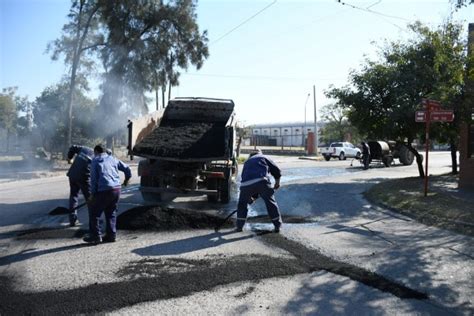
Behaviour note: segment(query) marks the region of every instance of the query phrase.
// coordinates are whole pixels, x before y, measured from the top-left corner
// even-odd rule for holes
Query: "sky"
[[[344,5],[335,0],[308,0],[304,1],[276,0],[199,0],[197,10],[200,31],[208,30],[210,56],[199,71],[192,67],[181,71],[180,86],[172,89],[172,97],[207,97],[233,99],[238,119],[243,126],[261,123],[272,123],[312,121],[314,117],[313,86],[315,87],[317,114],[320,120],[319,108],[334,101],[324,97],[324,92],[332,85],[339,87],[346,85],[351,71],[359,69],[365,57],[374,59],[385,40],[392,41],[401,40],[411,37],[406,25],[417,20],[435,28],[450,17],[466,25],[474,22],[474,4],[454,12],[450,0],[378,0],[368,1],[346,0]],[[46,50],[47,44],[60,36],[62,26],[66,23],[70,2],[66,0],[0,0],[0,88],[16,86],[19,94],[33,100],[47,87],[58,83],[68,70],[61,61],[52,61]],[[97,98],[99,91],[94,88],[90,95]],[[98,75],[89,79],[98,84]],[[150,111],[154,110],[154,102],[150,102]],[[124,127],[127,121],[124,117]]]

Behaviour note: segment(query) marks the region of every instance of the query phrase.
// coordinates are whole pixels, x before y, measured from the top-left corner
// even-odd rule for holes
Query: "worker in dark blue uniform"
[[[361,143],[362,151],[362,159],[363,169],[366,170],[369,168],[370,160],[370,148],[368,144],[366,142],[362,141]]]
[[[79,193],[81,191],[86,201],[88,200],[91,194],[90,181],[90,166],[94,153],[92,149],[88,147],[74,145],[69,148],[67,156],[68,158],[68,162],[72,164],[67,174],[69,178],[70,189],[69,204],[69,216],[70,226],[75,226],[77,222],[77,210],[74,209],[78,206]],[[75,161],[72,161],[73,157]]]
[[[84,241],[94,244],[105,242],[115,242],[116,238],[116,221],[117,205],[120,197],[121,187],[119,171],[123,172],[125,175],[123,186],[127,186],[131,176],[131,171],[129,166],[106,152],[106,150],[101,144],[94,147],[94,158],[91,164],[91,196],[89,200],[90,213],[89,220],[90,231],[89,236],[85,237]],[[106,224],[106,233],[104,237],[101,236],[100,217],[105,212]]]
[[[273,161],[262,154],[261,150],[258,149],[251,153],[248,159],[244,164],[241,179],[240,192],[238,205],[236,230],[241,232],[247,218],[248,208],[248,204],[252,202],[257,196],[261,197],[264,201],[269,215],[275,228],[274,231],[279,233],[282,222],[279,208],[274,196],[274,192],[280,187],[281,170]],[[270,178],[270,174],[276,180],[272,188]]]

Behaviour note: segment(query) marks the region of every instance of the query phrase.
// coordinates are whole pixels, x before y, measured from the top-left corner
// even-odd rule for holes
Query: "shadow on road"
[[[192,237],[180,240],[163,243],[133,250],[132,252],[139,255],[144,256],[178,255],[220,246],[221,245],[239,241],[249,239],[255,236],[252,234],[242,236],[242,233],[227,232],[223,233],[218,233],[212,233],[207,235]],[[232,238],[224,238],[222,237],[230,235],[233,234],[239,234],[239,236]]]
[[[72,245],[59,247],[55,248],[40,250],[36,248],[26,249],[18,253],[13,254],[2,257],[0,257],[0,266],[4,266],[10,264],[27,260],[40,256],[48,254],[56,253],[81,248],[89,245],[81,242],[80,244],[76,244]]]

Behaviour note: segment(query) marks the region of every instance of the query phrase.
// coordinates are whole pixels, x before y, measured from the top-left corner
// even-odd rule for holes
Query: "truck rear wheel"
[[[162,201],[162,198],[160,193],[156,193],[146,192],[141,191],[141,193],[142,197],[145,202],[153,203],[157,203]],[[151,176],[141,176],[140,181],[140,185],[143,187],[154,186],[153,183],[153,177]]]
[[[227,178],[220,181],[219,195],[221,204],[222,203],[229,203],[230,199],[231,183],[232,181],[230,177],[227,177]]]
[[[345,154],[344,152],[341,152],[339,156],[339,160],[345,160],[346,159]]]
[[[331,158],[332,157],[328,155],[324,155],[324,159],[327,161],[329,161]]]
[[[217,188],[217,180],[215,179],[208,179],[207,188],[207,189],[212,190],[216,190]],[[207,194],[207,197],[208,201],[213,203],[217,202],[218,198],[218,193],[216,194]]]

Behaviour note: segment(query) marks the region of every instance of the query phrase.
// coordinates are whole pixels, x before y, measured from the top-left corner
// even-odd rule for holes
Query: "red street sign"
[[[428,110],[432,111],[436,111],[441,109],[441,104],[439,101],[430,99],[422,99],[422,105],[424,110],[430,109]]]
[[[436,111],[430,112],[430,121],[433,122],[452,122],[454,119],[454,112],[451,110],[439,110],[441,111]],[[415,121],[418,122],[426,122],[427,118],[427,111],[416,111],[415,114]]]
[[[454,112],[451,110],[443,110],[441,111],[435,111],[431,112],[431,121],[436,122],[452,122],[454,119]]]
[[[418,122],[426,122],[426,116],[427,112],[425,111],[416,111],[415,114],[415,121]]]

